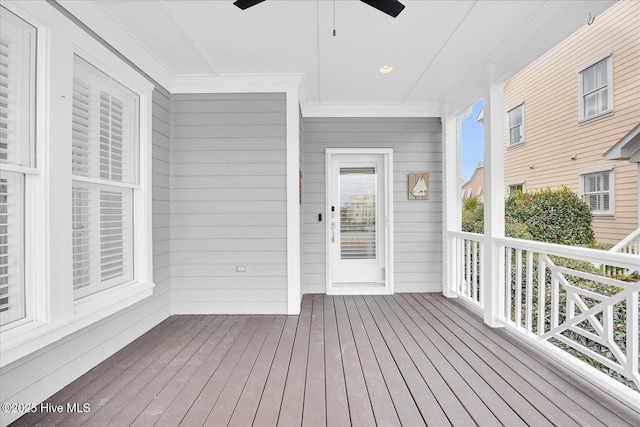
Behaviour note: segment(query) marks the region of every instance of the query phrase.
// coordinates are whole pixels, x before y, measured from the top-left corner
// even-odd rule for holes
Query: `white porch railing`
[[[609,250],[610,252],[640,255],[640,228],[638,228]],[[627,269],[622,270],[617,269],[613,266],[605,265],[603,267],[606,274],[610,276],[618,274],[629,274],[634,271]],[[638,266],[635,271],[639,271],[640,266]]]
[[[604,264],[616,269],[639,270],[640,258],[636,254],[619,253],[507,238],[492,240],[504,258],[504,282],[492,287],[492,292],[499,292],[499,320],[508,328],[516,331],[592,378],[600,378],[603,388],[614,389],[628,401],[640,406],[639,337],[638,295],[640,291],[640,282],[628,282],[605,276],[594,264]],[[482,309],[485,296],[489,290],[485,288],[482,277],[482,260],[486,243],[485,236],[460,232],[449,232],[449,236],[456,260],[450,292]]]
[[[482,273],[482,262],[484,250],[484,235],[465,232],[450,232],[455,252],[455,258],[463,261],[460,263],[456,264],[456,269],[452,292],[457,296],[466,300],[481,309],[484,309],[484,281]]]

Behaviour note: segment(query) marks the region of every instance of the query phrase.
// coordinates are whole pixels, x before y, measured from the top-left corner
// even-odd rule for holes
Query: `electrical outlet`
[[[240,266],[236,266],[236,273],[245,273],[246,271],[246,266],[242,265],[238,265]]]

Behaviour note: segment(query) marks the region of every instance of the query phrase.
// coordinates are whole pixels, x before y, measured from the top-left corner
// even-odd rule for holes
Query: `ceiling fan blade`
[[[265,1],[266,0],[236,0],[233,4],[239,8],[243,10]]]
[[[397,0],[360,0],[363,2],[391,16],[396,18],[405,7],[404,5]]]

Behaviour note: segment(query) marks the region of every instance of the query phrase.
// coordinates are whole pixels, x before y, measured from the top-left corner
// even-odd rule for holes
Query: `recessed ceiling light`
[[[383,74],[387,74],[392,72],[393,70],[393,66],[387,65],[380,67],[378,71]]]

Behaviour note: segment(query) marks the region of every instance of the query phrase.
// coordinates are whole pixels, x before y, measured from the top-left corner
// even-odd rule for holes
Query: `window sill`
[[[0,337],[0,368],[8,365],[55,342],[141,301],[152,295],[154,283],[132,282],[106,290],[76,302],[73,316],[53,324],[34,321],[28,321],[18,326],[3,331]]]
[[[600,219],[611,220],[615,219],[615,217],[613,213],[593,213],[592,211],[592,215],[593,219]]]
[[[610,116],[613,114],[613,110],[611,109],[593,116],[591,116],[587,118],[581,118],[577,121],[579,125],[586,124],[593,121]]]
[[[523,146],[525,144],[525,140],[522,141],[511,145],[509,145],[507,146],[507,150],[512,149]]]

